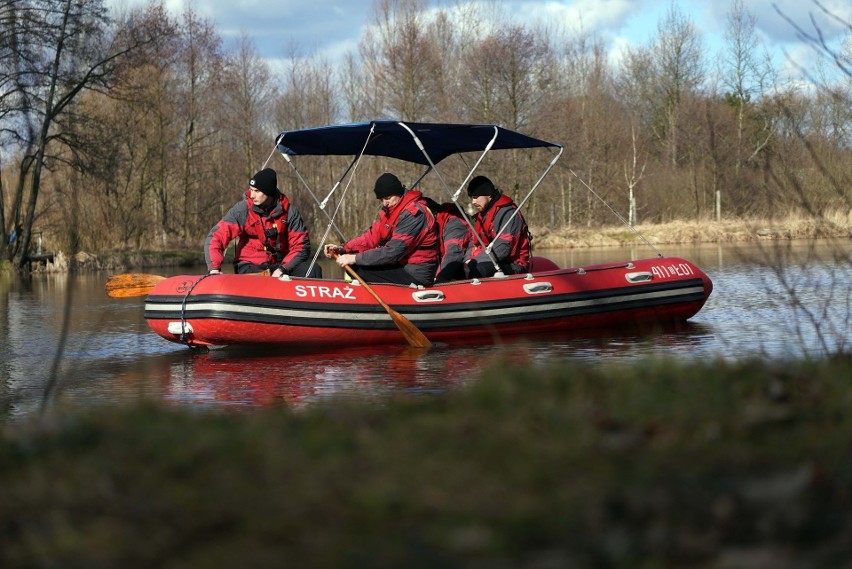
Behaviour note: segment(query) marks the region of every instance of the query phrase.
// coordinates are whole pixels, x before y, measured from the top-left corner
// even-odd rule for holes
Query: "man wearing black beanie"
[[[439,249],[436,220],[428,208],[420,191],[406,189],[393,173],[384,173],[377,178],[374,185],[375,197],[383,203],[378,218],[366,232],[340,246],[326,245],[325,255],[335,259],[339,265],[354,265],[360,277],[367,282],[428,285],[433,284],[439,260]]]
[[[277,198],[280,192],[277,187],[277,174],[272,168],[265,168],[254,175],[249,183],[250,186],[258,190],[267,196]]]
[[[498,190],[489,178],[482,176],[475,176],[468,184],[467,193],[476,212],[474,216],[474,225],[476,233],[471,240],[465,256],[465,272],[469,278],[493,277],[497,271],[493,261],[483,249],[491,243],[491,253],[504,274],[516,274],[529,272],[531,249],[530,233],[524,220],[512,199]]]
[[[377,178],[374,187],[374,191],[376,198],[380,200],[394,196],[402,196],[405,192],[405,190],[399,179],[393,173],[384,173]]]
[[[205,255],[209,274],[219,274],[224,260],[224,253],[231,241],[238,239],[234,256],[234,273],[246,273],[261,272],[268,269],[275,278],[284,275],[317,278],[321,278],[321,268],[316,266],[307,274],[311,246],[308,231],[297,209],[278,188],[276,171],[266,167],[251,178],[244,199],[235,204],[210,231],[205,242]]]

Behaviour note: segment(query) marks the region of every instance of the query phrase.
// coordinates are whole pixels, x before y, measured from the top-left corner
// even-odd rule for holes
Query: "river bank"
[[[760,241],[814,239],[852,239],[852,217],[840,214],[819,219],[794,217],[779,220],[757,219],[710,221],[677,221],[660,224],[641,224],[632,229],[624,225],[617,226],[586,228],[575,226],[553,229],[545,227],[531,227],[535,251],[601,247],[623,247],[642,243],[642,237],[654,245],[751,242]],[[200,244],[197,249],[158,251],[116,251],[100,253],[82,252],[72,255],[59,251],[51,259],[32,264],[32,272],[100,271],[121,272],[156,267],[194,267],[205,265],[203,252]],[[8,270],[8,265],[0,265],[0,273]]]
[[[0,433],[0,519],[7,520],[0,535],[0,567],[219,567],[287,565],[324,568],[393,567],[640,567],[715,569],[741,567],[846,567],[852,551],[848,539],[852,518],[848,488],[852,483],[848,450],[852,436],[850,358],[840,355],[828,359],[778,363],[721,361],[684,365],[659,360],[627,364],[519,366],[499,361],[468,387],[444,394],[422,392],[417,398],[389,399],[379,406],[340,401],[297,412],[201,413],[170,405],[113,406],[8,425]]]
[[[538,250],[592,247],[616,247],[637,244],[641,241],[639,234],[655,245],[674,244],[727,243],[779,240],[816,239],[852,239],[852,220],[849,215],[837,215],[820,219],[793,217],[779,220],[757,219],[745,219],[714,221],[677,221],[660,224],[642,224],[635,226],[635,231],[624,225],[600,228],[584,228],[573,226],[553,230],[546,228],[531,228],[534,238],[534,245]]]

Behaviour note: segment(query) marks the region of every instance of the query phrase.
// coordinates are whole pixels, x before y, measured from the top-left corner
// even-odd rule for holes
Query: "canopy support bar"
[[[350,176],[343,191],[343,193],[336,206],[333,213],[329,216],[329,223],[322,237],[317,246],[314,256],[308,269],[308,275],[312,271],[325,242],[332,227],[336,227],[334,220],[342,204],[346,194],[351,184],[352,176]],[[346,169],[337,180],[325,199],[320,205],[320,209],[324,211],[328,201],[334,193],[344,178],[354,169],[356,169],[373,134],[375,129],[371,128],[366,138],[364,145],[361,150],[354,158]],[[341,231],[340,233],[341,238],[346,241]]]
[[[521,202],[517,204],[515,211],[512,214],[498,231],[497,234],[502,234],[511,222],[520,212],[540,184],[554,166],[561,156],[564,151],[564,147],[559,147],[559,152],[552,160],[549,165],[532,187]],[[493,245],[493,242],[486,247],[486,251],[490,251]]]
[[[429,163],[431,169],[433,169],[450,197],[470,229],[472,234],[486,253],[493,264],[496,270],[495,276],[505,276],[491,250],[487,247],[471,222],[467,214],[464,210],[458,203],[458,197],[465,185],[484,158],[487,153],[492,147],[497,138],[499,131],[495,125],[494,130],[494,135],[487,145],[482,154],[455,193],[451,191],[449,185],[436,167],[421,141],[413,131],[404,122],[397,123],[408,132]]]
[[[302,184],[309,193],[319,207],[319,209],[323,212],[342,241],[346,241],[347,240],[342,230],[338,227],[329,213],[323,206],[322,203],[313,191],[296,166],[292,161],[289,155],[285,153],[282,153],[283,158],[291,167]]]

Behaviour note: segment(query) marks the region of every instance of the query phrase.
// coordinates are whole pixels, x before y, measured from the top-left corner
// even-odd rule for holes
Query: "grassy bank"
[[[635,229],[653,244],[730,243],[775,240],[810,239],[852,239],[852,224],[848,215],[837,214],[819,219],[795,217],[777,220],[760,219],[711,221],[678,221],[660,224],[643,224]],[[155,267],[197,267],[204,264],[204,253],[200,244],[180,250],[158,251],[132,251],[93,253],[82,252],[72,256],[59,252],[53,262],[33,266],[34,272],[54,272],[102,270],[115,273]],[[531,227],[536,250],[600,247],[614,247],[640,244],[641,240],[634,231],[623,225],[588,228],[574,225],[557,229],[542,227]]]
[[[715,221],[677,221],[660,224],[639,224],[635,229],[653,244],[731,243],[776,240],[809,239],[852,239],[852,222],[848,214],[837,214],[820,218],[790,217],[782,219],[743,219]],[[641,241],[634,232],[624,225],[599,228],[583,228],[576,225],[557,229],[532,228],[536,246],[541,249],[557,249],[591,247],[610,247],[637,244]]]
[[[816,362],[679,364],[654,360],[621,367],[494,368],[463,391],[381,402],[372,406],[335,403],[296,413],[280,410],[239,415],[198,413],[154,406],[100,410],[5,427],[0,452],[0,566],[5,567],[633,567],[842,567],[852,556],[852,454],[852,359],[845,356]]]

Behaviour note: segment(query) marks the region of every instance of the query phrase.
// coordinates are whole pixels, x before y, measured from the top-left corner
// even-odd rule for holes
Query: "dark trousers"
[[[242,274],[261,272],[265,270],[269,270],[271,275],[278,267],[277,265],[266,263],[258,265],[249,263],[237,263],[235,266],[235,273]],[[307,271],[310,265],[310,260],[306,260],[295,267],[289,274],[295,277],[322,278],[322,269],[318,264],[314,266],[310,274],[308,276]]]
[[[497,271],[493,263],[489,262],[479,262],[472,260],[465,265],[465,270],[469,278],[482,278],[493,277]],[[527,271],[519,266],[507,263],[499,263],[502,271],[505,275],[525,273]]]
[[[466,278],[465,267],[462,261],[454,261],[447,264],[439,273],[436,278],[436,283],[444,283],[456,280],[462,280]]]
[[[400,265],[393,265],[370,267],[360,267],[352,264],[351,268],[365,281],[369,283],[387,283],[409,285],[414,282],[413,277]]]

